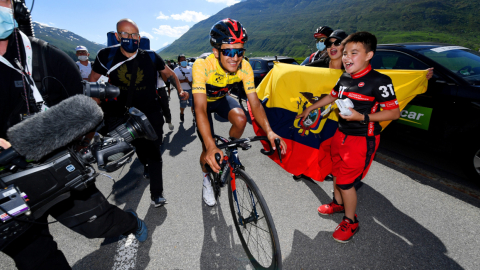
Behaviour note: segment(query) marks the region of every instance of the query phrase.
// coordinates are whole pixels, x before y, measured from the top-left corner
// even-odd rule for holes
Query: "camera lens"
[[[101,99],[101,100],[114,98],[119,96],[120,92],[119,88],[108,83],[98,82],[85,82],[84,80],[83,85],[84,95],[95,98],[97,98]]]

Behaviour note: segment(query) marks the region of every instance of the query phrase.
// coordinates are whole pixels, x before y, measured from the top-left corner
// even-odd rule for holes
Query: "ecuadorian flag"
[[[338,126],[338,110],[335,105],[328,105],[317,110],[312,111],[306,119],[294,119],[302,111],[325,95],[329,94],[337,82],[343,71],[334,69],[299,66],[289,64],[275,63],[274,67],[268,74],[257,88],[257,94],[264,107],[266,114],[273,131],[284,139],[288,147],[286,155],[282,157],[283,164],[279,162],[277,154],[270,156],[274,161],[287,171],[295,175],[303,174],[317,181],[323,181],[326,176],[331,173],[332,165],[330,154],[330,142]],[[387,75],[392,79],[401,111],[416,95],[424,93],[427,89],[426,71],[408,70],[377,70]],[[256,122],[251,112],[250,113],[255,133],[260,136],[265,136],[264,132]],[[384,129],[390,121],[380,123]]]

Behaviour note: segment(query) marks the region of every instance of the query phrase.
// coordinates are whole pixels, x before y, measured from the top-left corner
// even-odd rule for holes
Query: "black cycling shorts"
[[[208,102],[207,107],[207,114],[210,125],[211,134],[213,135],[214,133],[212,114],[213,113],[215,113],[222,118],[228,121],[228,115],[231,110],[237,108],[241,108],[238,102],[233,98],[229,95],[224,96],[226,97],[220,99],[213,102]],[[197,133],[199,137],[203,144],[203,140],[197,126],[196,129],[197,129]],[[228,134],[218,134],[220,135],[228,137]]]

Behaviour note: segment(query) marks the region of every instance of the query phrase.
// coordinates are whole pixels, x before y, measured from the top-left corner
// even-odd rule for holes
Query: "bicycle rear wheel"
[[[282,269],[281,252],[278,237],[271,214],[264,198],[254,181],[243,170],[239,169],[234,183],[230,180],[229,187],[229,202],[232,215],[236,229],[243,247],[255,269]]]

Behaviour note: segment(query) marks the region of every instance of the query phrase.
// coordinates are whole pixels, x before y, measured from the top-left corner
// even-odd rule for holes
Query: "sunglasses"
[[[243,48],[239,49],[235,49],[230,48],[226,49],[220,49],[220,50],[224,56],[230,57],[234,58],[236,54],[239,58],[240,57],[244,56],[246,49]]]
[[[325,43],[326,48],[330,48],[332,45],[332,44],[336,46],[337,47],[341,45],[342,41],[340,40],[336,40],[335,42],[327,41]]]

